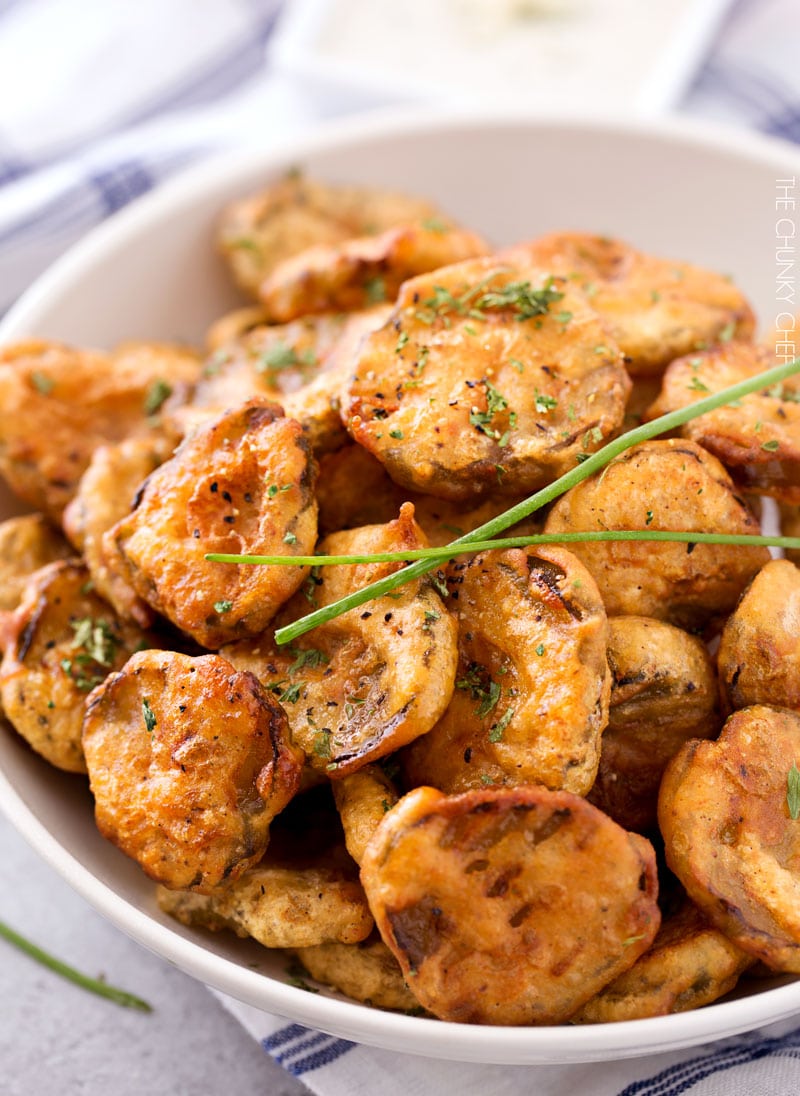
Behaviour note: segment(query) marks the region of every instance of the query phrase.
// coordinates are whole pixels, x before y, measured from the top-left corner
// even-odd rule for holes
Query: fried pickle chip
[[[772,560],[761,569],[745,592],[733,614],[728,619],[723,630],[718,656],[720,686],[724,704],[728,712],[753,705],[763,704],[800,710],[800,571],[789,560]]]
[[[45,519],[42,514],[29,514],[8,519],[0,524],[0,612],[12,610],[18,605],[26,584],[31,574],[47,564],[72,555],[70,547],[63,538]]]
[[[521,248],[540,266],[571,277],[591,296],[591,302],[609,326],[610,333],[626,355],[632,375],[659,373],[674,358],[735,334],[741,338],[753,337],[754,314],[740,291],[726,277],[691,264],[658,258],[638,251],[619,240],[579,233],[552,233]]]
[[[742,489],[772,496],[790,503],[800,503],[800,379],[792,378],[695,418],[681,427],[681,434],[702,446],[721,460]],[[650,418],[688,406],[703,397],[750,378],[779,363],[774,355],[765,348],[742,342],[731,342],[708,351],[681,358],[671,363],[664,375],[661,393],[648,412]]]
[[[110,603],[118,615],[146,627],[152,623],[153,611],[135,592],[123,576],[109,568],[103,550],[103,535],[118,521],[127,516],[134,505],[137,493],[150,473],[172,454],[172,445],[165,438],[130,438],[118,444],[101,446],[93,453],[90,464],[80,481],[77,492],[64,511],[64,529],[71,542],[82,553],[96,591]]]
[[[268,844],[270,821],[290,802],[299,784],[303,753],[290,743],[285,714],[251,674],[243,673],[215,654],[194,658],[173,652],[145,651],[133,655],[120,672],[114,674],[90,694],[83,729],[83,743],[95,806],[95,819],[102,834],[138,863],[148,876],[168,887],[207,893],[225,880],[234,880],[261,858]]]
[[[779,503],[780,529],[782,535],[800,537],[800,506]],[[785,557],[800,566],[800,550],[785,549]]]
[[[165,344],[127,343],[110,354],[75,349],[56,343],[31,341],[6,348],[0,355],[0,471],[16,495],[58,522],[97,446],[135,435],[158,433],[161,429],[158,411],[174,385],[194,378],[200,366],[196,354],[186,349]]]
[[[494,1024],[549,1024],[569,1019],[590,997],[628,968],[650,945],[659,925],[654,851],[645,839],[626,832],[580,797],[530,786],[445,796],[431,788],[416,788],[388,812],[368,846],[360,874],[381,936],[397,958],[410,989],[422,1006],[444,1020]]]
[[[225,654],[235,665],[253,672],[284,704],[295,741],[302,746],[312,767],[336,780],[386,755],[430,730],[447,706],[454,686],[456,659],[456,626],[427,577],[407,582],[396,591],[328,621],[287,649],[277,647],[270,633],[225,648]],[[307,593],[318,608],[397,570],[401,563],[371,564],[326,566],[313,575],[304,593],[297,594],[279,615],[275,624],[284,625],[308,612]],[[395,522],[331,535],[321,542],[317,551],[328,555],[411,550],[425,546],[425,540],[413,518],[413,506],[406,504]]]
[[[293,867],[271,865],[268,854],[266,860],[250,868],[231,883],[222,883],[206,893],[158,887],[157,898],[160,908],[187,926],[203,927],[213,931],[232,930],[240,937],[251,937],[268,948],[305,948],[334,943],[352,945],[368,936],[374,924],[360,883],[336,867]]]
[[[753,957],[739,948],[710,924],[699,910],[687,901],[677,912],[663,921],[651,947],[634,965],[583,1006],[571,1019],[572,1023],[603,1023],[652,1017],[687,1011],[712,1003],[734,988],[740,975],[755,962]]]
[[[69,559],[48,564],[28,577],[18,608],[5,619],[3,630],[3,660],[0,666],[0,698],[7,718],[38,754],[58,768],[72,772],[87,772],[80,738],[87,694],[112,671],[119,670],[133,651],[150,642],[139,628],[119,620],[103,600],[93,592],[89,571],[77,560]]]
[[[664,622],[642,617],[618,617],[609,619],[608,661],[612,676],[609,721],[603,733],[598,776],[587,798],[625,828],[644,833],[657,825],[657,798],[663,770],[667,762],[689,738],[713,738],[721,727],[716,676],[708,651],[700,639]]]
[[[459,655],[455,693],[445,713],[431,731],[414,742],[402,755],[402,766],[407,785],[430,784],[449,794],[483,787],[487,783],[514,785],[536,783],[584,795],[591,788],[597,771],[601,734],[608,718],[610,679],[606,658],[607,619],[595,582],[577,558],[563,549],[542,547],[484,553],[449,567],[448,585],[458,624]]]
[[[365,848],[383,817],[398,800],[398,794],[391,781],[377,764],[367,766],[333,783],[332,788],[335,801],[343,826],[347,850],[356,863],[362,863]]]
[[[342,413],[351,436],[381,461],[393,479],[404,487],[451,500],[474,500],[489,493],[508,495],[529,493],[574,466],[579,455],[597,449],[621,425],[630,384],[621,353],[585,297],[566,280],[553,279],[532,264],[508,264],[492,258],[465,262],[412,279],[402,287],[395,311],[384,326],[364,340]]]
[[[554,505],[545,523],[545,533],[595,530],[664,530],[759,534],[759,526],[744,500],[736,494],[730,477],[717,459],[689,440],[671,439],[645,442],[628,449],[602,471],[567,492]],[[609,615],[639,615],[664,620],[690,630],[712,625],[733,609],[743,589],[769,557],[768,549],[759,547],[622,541],[570,544],[571,548],[594,576]]]
[[[298,172],[292,172],[258,193],[233,202],[222,213],[218,232],[218,246],[229,265],[234,279],[241,288],[257,298],[259,288],[266,275],[278,264],[315,245],[330,245],[355,237],[378,233],[401,223],[429,219],[435,224],[439,215],[438,209],[428,201],[384,189],[352,186],[335,186],[311,179]],[[373,293],[379,297],[380,286],[376,286]]]
[[[307,554],[313,551],[316,534],[316,503],[312,492],[315,469],[299,424],[284,417],[279,406],[254,399],[195,432],[185,440],[174,456],[149,476],[132,512],[109,530],[103,538],[103,553],[110,570],[121,575],[142,599],[205,647],[215,648],[241,635],[256,635],[266,627],[278,609],[304,581],[306,571],[296,567],[256,567],[207,562],[205,553]]]
[[[391,952],[376,933],[355,945],[332,943],[293,949],[293,954],[312,978],[360,1002],[379,1008],[408,1011],[419,1011],[419,1005],[404,981],[399,965]]]
[[[487,254],[489,247],[480,236],[441,219],[433,225],[425,221],[390,227],[378,235],[367,235],[331,244],[311,247],[280,263],[266,277],[259,290],[259,298],[271,322],[284,323],[303,315],[334,310],[350,311],[367,308],[370,304],[394,300],[403,282],[418,275],[469,259]]]
[[[788,711],[753,705],[730,716],[717,742],[693,741],[685,745],[666,767],[659,798],[659,822],[664,839],[667,862],[695,903],[732,942],[775,970],[800,972],[800,822],[796,821],[800,805],[800,780],[793,779],[800,756],[800,716]]]

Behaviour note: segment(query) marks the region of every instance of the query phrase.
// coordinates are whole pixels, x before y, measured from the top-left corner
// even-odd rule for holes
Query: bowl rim
[[[377,1047],[454,1061],[506,1064],[575,1063],[638,1056],[701,1044],[786,1018],[800,1009],[800,980],[744,998],[717,1003],[689,1013],[592,1026],[512,1027],[466,1025],[388,1012],[337,998],[316,996],[237,963],[180,934],[131,904],[72,855],[39,819],[0,768],[0,809],[36,852],[91,905],[133,939],[201,981],[244,1002],[335,1035]],[[800,149],[782,140],[693,120],[632,118],[623,120],[616,116],[491,109],[479,111],[391,108],[340,119],[270,145],[202,159],[99,224],[50,266],[0,320],[0,341],[28,337],[38,315],[65,288],[169,211],[198,193],[213,190],[255,169],[267,173],[304,157],[371,140],[491,126],[496,129],[528,126],[534,129],[605,132],[613,135],[739,155],[745,160],[800,175]]]

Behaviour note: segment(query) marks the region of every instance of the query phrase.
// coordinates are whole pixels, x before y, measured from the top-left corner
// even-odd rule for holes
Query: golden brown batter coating
[[[741,948],[776,970],[800,972],[800,823],[791,813],[792,802],[796,814],[798,786],[791,795],[793,769],[800,759],[800,715],[756,705],[731,715],[717,742],[689,741],[666,767],[659,799],[659,821],[665,844],[667,862],[693,900],[715,926]]]
[[[715,737],[721,725],[716,675],[708,651],[700,639],[664,622],[642,617],[618,617],[609,619],[608,660],[612,676],[609,722],[603,734],[598,777],[587,798],[625,828],[643,833],[657,826],[657,798],[663,770],[667,762],[688,739]]]
[[[261,191],[231,203],[222,213],[218,233],[218,246],[229,265],[235,281],[249,294],[257,297],[262,280],[277,264],[314,245],[329,245],[356,237],[378,233],[398,224],[427,219],[435,225],[439,217],[439,210],[428,201],[380,188],[332,185],[310,179],[299,172],[291,172]]]
[[[544,525],[547,533],[595,530],[666,530],[759,534],[759,526],[743,499],[736,494],[732,481],[718,460],[688,439],[653,440],[628,449],[602,471],[569,491],[555,503]],[[712,624],[733,609],[743,589],[769,557],[768,548],[701,544],[629,542],[571,543],[570,547],[594,576],[609,615],[640,615],[665,620],[691,631]]]
[[[748,302],[727,277],[690,264],[660,258],[638,251],[619,240],[580,233],[553,233],[522,247],[532,260],[548,270],[575,278],[591,298],[592,304],[608,324],[611,334],[626,355],[632,375],[659,373],[672,359],[733,336],[751,339],[755,320]]]
[[[314,947],[294,949],[293,953],[312,978],[356,1000],[378,1008],[419,1012],[418,1003],[404,982],[397,960],[376,933],[356,946],[336,943],[324,944]]]
[[[205,893],[159,887],[157,895],[160,908],[184,924],[219,931],[225,929],[233,930],[239,937],[251,937],[267,948],[292,948],[313,947],[334,943],[352,945],[364,939],[372,931],[373,921],[363,890],[356,879],[336,866],[294,867],[271,864],[268,853],[265,860],[249,869],[231,883],[224,883]]]
[[[780,525],[780,530],[783,535],[788,536],[800,537],[800,506],[789,504],[779,503]],[[800,565],[800,550],[785,549],[785,556],[794,563]]]
[[[0,612],[12,610],[17,606],[29,577],[35,571],[49,563],[73,555],[70,547],[63,538],[46,520],[41,514],[28,514],[8,519],[0,524]]]
[[[103,551],[103,536],[112,526],[130,513],[138,491],[146,479],[172,452],[172,444],[162,437],[132,438],[117,444],[101,446],[94,451],[89,466],[80,481],[76,494],[64,511],[64,529],[71,542],[82,554],[95,588],[123,619],[133,620],[145,628],[152,623],[153,613],[147,603],[137,596],[124,577],[109,567]]]
[[[98,828],[152,878],[170,888],[208,893],[224,881],[237,879],[261,858],[268,844],[270,822],[295,795],[299,782],[303,754],[290,743],[285,714],[252,675],[240,672],[216,654],[194,658],[173,652],[147,651],[136,654],[89,697],[82,735]]]
[[[666,1015],[698,1008],[713,1002],[734,988],[741,973],[756,962],[752,956],[740,949],[710,924],[697,908],[687,901],[675,914],[663,921],[650,949],[629,969],[587,1003],[572,1019],[572,1023],[603,1023]]]
[[[364,341],[344,409],[346,425],[355,440],[375,455],[397,484],[454,501],[476,499],[490,492],[508,495],[528,493],[573,467],[582,454],[596,450],[622,423],[630,383],[622,363],[622,355],[581,293],[565,280],[554,280],[536,266],[486,259],[460,263],[405,283],[390,321]]]
[[[453,691],[456,665],[456,626],[428,578],[408,582],[390,595],[385,595],[319,626],[288,648],[277,648],[270,633],[226,647],[225,654],[235,665],[253,672],[285,707],[295,741],[305,750],[311,767],[337,780],[392,752],[430,730],[446,708]],[[276,619],[279,626],[306,614],[311,604],[321,607],[399,568],[399,563],[324,566]],[[398,519],[388,524],[334,534],[322,540],[317,551],[328,555],[410,550],[425,546],[424,538],[413,519],[413,506],[404,506]]]
[[[790,503],[800,503],[800,379],[792,378],[694,419],[681,428],[682,436],[691,439],[719,458],[743,489],[772,496]],[[753,376],[778,364],[773,354],[764,348],[741,342],[732,342],[710,351],[678,359],[669,366],[664,375],[662,392],[647,414],[650,418],[690,405],[700,399]]]
[[[215,648],[239,636],[260,634],[279,608],[304,581],[306,571],[296,567],[263,567],[207,562],[205,553],[308,554],[313,551],[316,534],[316,504],[313,494],[314,465],[298,423],[284,417],[279,406],[253,399],[187,437],[175,455],[148,478],[132,512],[104,535],[103,548],[108,565],[128,581],[138,595],[205,647]]]
[[[119,441],[129,436],[161,432],[159,409],[173,387],[194,379],[200,366],[195,354],[186,349],[165,344],[125,343],[110,354],[73,349],[58,343],[30,341],[0,351],[0,471],[15,493],[59,524],[64,507],[74,494],[95,449],[101,444]]]
[[[398,960],[410,989],[422,1006],[444,1020],[492,1024],[545,1024],[565,1021],[602,988],[629,967],[649,946],[659,925],[654,851],[646,840],[626,832],[584,800],[570,794],[531,786],[446,797],[431,788],[418,788],[406,795],[386,816],[367,849],[360,874],[380,933]]]
[[[404,751],[402,765],[408,787],[427,783],[449,794],[495,785],[514,785],[534,783],[583,795],[592,787],[597,769],[601,734],[608,718],[610,679],[606,658],[607,620],[595,583],[576,557],[562,549],[543,547],[485,553],[449,567],[450,602],[458,623],[459,656],[455,691],[449,707],[434,728]]]
[[[432,227],[425,221],[392,227],[378,235],[363,236],[332,244],[312,247],[278,264],[265,279],[259,290],[259,298],[271,322],[284,323],[303,315],[338,310],[350,311],[368,308],[370,304],[394,300],[403,282],[420,274],[486,254],[489,249],[485,241],[475,233],[459,228],[450,222],[438,221]]]
[[[18,609],[6,618],[3,629],[3,660],[0,669],[0,696],[5,715],[21,736],[52,765],[70,772],[86,772],[80,735],[88,693],[112,672],[121,668],[131,653],[150,642],[138,628],[117,619],[107,604],[93,592],[89,571],[77,560],[60,560],[45,566],[28,577]]]
[[[360,864],[363,858],[364,850],[384,815],[398,801],[398,794],[391,781],[378,765],[368,765],[332,784],[333,795],[343,826],[347,850],[355,862]]]
[[[733,614],[729,617],[723,630],[718,656],[721,695],[727,712],[758,704],[800,710],[800,571],[789,560],[772,560],[761,569],[745,592]]]

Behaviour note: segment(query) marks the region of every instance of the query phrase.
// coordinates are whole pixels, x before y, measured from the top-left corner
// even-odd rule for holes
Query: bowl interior
[[[345,124],[277,153],[254,153],[199,167],[105,224],[39,281],[0,324],[2,341],[35,334],[102,348],[128,338],[165,338],[199,342],[209,322],[238,301],[210,244],[219,207],[292,165],[329,180],[384,184],[435,198],[453,215],[499,244],[513,243],[553,229],[581,229],[624,238],[645,249],[731,274],[753,301],[765,329],[785,310],[775,293],[776,180],[800,172],[800,156],[790,148],[750,138],[713,137],[704,130],[529,119],[382,119]],[[737,997],[691,1014],[592,1028],[519,1029],[467,1027],[370,1010],[326,992],[312,996],[287,984],[285,958],[233,937],[189,931],[157,911],[152,886],[134,865],[96,833],[85,780],[52,770],[7,729],[0,732],[0,805],[41,854],[106,915],[141,942],[198,977],[254,1005],[346,1037],[394,1049],[466,1061],[516,1063],[583,1061],[637,1055],[698,1043],[757,1026],[800,1009],[800,984],[786,978],[747,984]],[[20,510],[4,489],[0,494],[0,519]]]

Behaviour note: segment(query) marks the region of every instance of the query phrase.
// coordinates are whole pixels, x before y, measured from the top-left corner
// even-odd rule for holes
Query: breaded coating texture
[[[728,619],[722,633],[718,657],[721,694],[727,712],[757,704],[800,710],[800,571],[789,560],[772,560],[761,569],[745,592],[733,614]]]
[[[419,1011],[419,1005],[405,983],[397,961],[381,939],[376,934],[355,946],[337,943],[325,944],[314,947],[295,949],[293,953],[312,978],[335,989],[353,999],[374,1007],[394,1010]]]
[[[659,797],[659,819],[669,867],[677,875],[691,898],[712,923],[739,947],[776,970],[800,972],[800,824],[796,819],[800,789],[790,774],[800,758],[800,716],[788,711],[753,705],[730,716],[717,742],[693,741],[685,745],[666,768]]]
[[[609,325],[610,333],[626,355],[632,375],[657,374],[675,358],[727,337],[752,338],[755,323],[752,310],[741,292],[723,275],[686,263],[663,259],[638,251],[622,241],[583,233],[552,233],[521,248],[540,266],[575,279],[591,297],[592,304]]]
[[[72,555],[72,550],[56,529],[40,514],[29,514],[8,519],[0,524],[0,612],[13,610],[18,604],[30,575],[47,564]]]
[[[28,577],[18,608],[5,619],[3,629],[3,660],[0,669],[0,698],[7,718],[22,737],[52,765],[70,772],[86,772],[81,736],[87,694],[113,671],[119,670],[133,652],[150,641],[138,627],[119,620],[105,602],[93,592],[89,571],[79,561],[71,559],[50,563]]]
[[[400,223],[438,218],[439,210],[428,201],[380,188],[332,185],[310,179],[298,172],[291,172],[257,193],[231,203],[222,213],[218,230],[218,246],[229,265],[235,281],[249,294],[256,297],[263,279],[277,264],[314,245],[329,245],[355,237],[378,233]]]
[[[343,826],[347,850],[357,864],[361,863],[367,845],[384,815],[397,802],[398,794],[391,781],[378,765],[369,765],[331,784],[333,795]]]
[[[567,492],[554,505],[544,525],[547,533],[599,530],[665,530],[759,534],[759,525],[718,460],[687,439],[649,441],[628,449],[603,470]],[[595,578],[609,615],[639,615],[664,620],[689,630],[712,626],[733,609],[743,589],[769,557],[768,549],[760,547],[648,542],[594,542],[569,545]]]
[[[200,366],[196,355],[186,349],[165,344],[128,343],[109,354],[74,349],[57,343],[33,341],[6,348],[0,355],[0,471],[16,494],[59,524],[64,507],[73,495],[96,447],[131,436],[160,432],[159,407],[174,385],[195,379]]]
[[[629,968],[649,946],[659,925],[653,848],[643,838],[629,834],[585,801],[568,793],[530,786],[446,797],[426,786],[410,792],[386,816],[366,850],[361,876],[381,936],[397,958],[406,981],[420,1004],[441,1019],[469,1023],[506,1024],[545,1024],[565,1021],[610,981]]]
[[[254,673],[285,707],[295,741],[304,749],[312,768],[337,780],[392,752],[430,730],[446,708],[453,691],[456,666],[456,626],[427,577],[407,582],[395,591],[321,625],[290,648],[277,648],[271,633],[225,648],[225,655],[236,665]],[[320,543],[317,551],[329,555],[413,550],[426,544],[413,518],[413,506],[406,504],[396,520],[384,526],[374,526],[331,535]],[[305,589],[319,608],[399,568],[399,563],[323,566]],[[279,616],[275,624],[284,625],[308,612],[309,601],[299,593]]]
[[[683,436],[696,442],[719,458],[742,489],[771,496],[789,503],[800,503],[800,379],[792,377],[781,383],[749,395],[688,422],[679,430]],[[708,395],[750,378],[778,364],[774,355],[764,348],[741,342],[731,342],[715,349],[675,360],[665,371],[661,393],[647,414],[651,418],[685,407]]]
[[[205,561],[205,553],[310,554],[316,538],[316,503],[313,493],[315,468],[298,423],[284,417],[279,406],[254,399],[187,437],[173,458],[158,468],[147,480],[132,512],[104,535],[103,550],[107,564],[129,582],[138,595],[202,645],[213,649],[241,635],[256,635],[266,627],[278,609],[305,580],[304,569],[293,567],[252,567]]]
[[[349,311],[367,308],[370,304],[394,300],[403,282],[417,275],[438,270],[450,264],[487,254],[489,247],[479,235],[442,221],[431,227],[425,222],[409,223],[390,228],[378,235],[364,236],[328,245],[320,245],[307,249],[277,265],[260,285],[259,298],[270,320],[275,323],[284,323],[306,314],[340,310]]]
[[[651,947],[634,965],[587,1003],[572,1019],[573,1023],[607,1023],[684,1012],[713,1002],[734,988],[741,973],[756,962],[753,957],[740,949],[710,924],[698,909],[687,901],[676,913],[664,921]]]
[[[566,280],[552,278],[539,267],[490,258],[461,263],[409,281],[402,287],[394,313],[384,326],[364,340],[342,415],[353,438],[382,462],[393,479],[404,487],[451,500],[477,499],[489,493],[508,495],[527,493],[547,483],[574,466],[580,454],[598,449],[621,425],[630,384],[620,351],[583,295]]]
[[[109,567],[103,549],[103,535],[117,522],[129,514],[134,505],[137,494],[147,477],[172,454],[172,444],[162,437],[131,438],[116,445],[101,446],[94,451],[89,466],[80,481],[77,493],[64,511],[64,529],[71,542],[82,554],[97,592],[110,603],[121,618],[133,620],[145,627],[152,623],[153,610],[137,595],[123,575]]]
[[[608,661],[612,676],[608,727],[604,729],[597,779],[587,798],[625,828],[645,833],[657,826],[657,798],[663,770],[667,762],[689,738],[714,738],[721,726],[716,675],[707,649],[700,639],[662,621],[639,617],[618,617],[609,619]]]
[[[294,948],[311,947],[333,943],[352,945],[364,939],[372,930],[373,922],[363,890],[357,880],[335,867],[290,867],[270,864],[268,855],[265,861],[252,867],[231,883],[217,886],[208,894],[171,890],[159,886],[157,895],[160,908],[186,925],[203,927],[213,931],[232,930],[240,937],[251,937],[267,948]]]
[[[561,549],[542,546],[480,554],[450,566],[448,574],[449,601],[458,622],[459,657],[454,698],[435,727],[405,750],[401,762],[408,787],[427,783],[449,794],[485,787],[486,783],[514,785],[534,783],[583,795],[592,787],[597,769],[601,735],[608,718],[610,677],[606,660],[607,618],[593,579],[575,556]]]
[[[95,817],[100,832],[136,861],[150,877],[168,887],[208,893],[225,880],[234,880],[261,858],[268,844],[270,820],[291,800],[299,784],[303,754],[290,743],[284,712],[250,674],[240,672],[216,654],[194,658],[172,652],[147,651],[136,654],[89,697],[82,738],[95,804]]]

